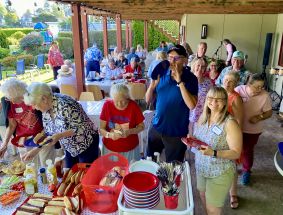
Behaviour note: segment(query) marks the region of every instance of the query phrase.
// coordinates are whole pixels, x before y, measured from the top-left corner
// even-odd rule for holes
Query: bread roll
[[[65,205],[64,201],[49,201],[48,204],[50,206],[60,206],[65,207]]]
[[[62,214],[61,213],[64,208],[63,207],[55,206],[46,206],[44,209],[44,213],[56,214],[60,215],[58,214]]]
[[[60,196],[64,196],[65,190],[67,186],[64,182],[62,183],[61,183],[57,191],[57,195]]]
[[[64,199],[65,207],[70,210],[73,210],[74,208],[73,204],[69,197],[65,196],[64,195]]]
[[[70,189],[73,184],[71,183],[69,183],[64,192],[64,196],[66,196],[68,193]]]

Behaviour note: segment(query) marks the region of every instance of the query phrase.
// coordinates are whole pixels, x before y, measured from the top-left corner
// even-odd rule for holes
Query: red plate
[[[136,192],[146,192],[150,191],[155,188],[159,185],[159,180],[156,176],[151,173],[146,172],[142,171],[138,171],[136,172],[130,173],[124,177],[123,182],[126,188]]]
[[[191,138],[184,137],[180,139],[182,140],[181,141],[186,145],[190,147],[200,148],[202,146],[208,146],[206,143],[199,140],[195,138],[189,137]]]

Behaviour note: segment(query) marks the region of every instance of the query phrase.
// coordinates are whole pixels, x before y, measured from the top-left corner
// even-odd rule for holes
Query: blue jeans
[[[86,77],[88,77],[89,71],[95,71],[99,73],[100,73],[100,66],[99,61],[91,60],[89,61],[87,61],[86,66]]]
[[[152,126],[149,128],[148,135],[148,136],[147,156],[151,156],[153,159],[154,152],[158,152],[161,154],[162,150],[165,149],[166,162],[170,162],[176,160],[183,162],[184,158],[185,152],[187,148],[182,142],[180,137],[174,137],[166,136],[160,133]]]
[[[72,168],[72,166],[78,163],[91,163],[96,159],[98,158],[99,152],[99,135],[97,134],[96,133],[93,137],[93,141],[91,145],[83,152],[75,157],[72,157],[70,153],[67,151],[65,151],[65,156],[66,154],[65,161],[65,167],[68,168]]]

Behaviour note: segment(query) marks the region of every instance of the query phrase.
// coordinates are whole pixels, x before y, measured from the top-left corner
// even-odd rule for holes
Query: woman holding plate
[[[231,117],[227,111],[228,105],[228,95],[224,88],[220,87],[213,87],[208,92],[205,103],[203,112],[200,117],[199,121],[194,125],[193,134],[195,138],[207,144],[207,146],[202,146],[195,152],[195,164],[197,176],[197,187],[200,193],[200,196],[205,207],[208,215],[220,215],[223,206],[233,180],[236,166],[234,160],[239,158],[242,150],[242,132],[237,122]]]

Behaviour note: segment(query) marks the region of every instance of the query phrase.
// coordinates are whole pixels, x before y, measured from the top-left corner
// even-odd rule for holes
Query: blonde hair
[[[231,70],[227,72],[224,76],[224,77],[227,76],[232,76],[235,80],[237,85],[240,80],[240,76],[238,72],[234,70]]]
[[[201,62],[206,68],[207,66],[207,61],[203,58],[196,58],[192,61],[191,65],[192,71],[195,71],[195,67],[198,62]]]
[[[162,51],[158,51],[160,52],[157,52],[156,56],[156,60],[166,60],[167,59],[167,55],[166,52]]]
[[[228,115],[227,108],[228,110],[228,95],[225,89],[221,87],[213,86],[215,87],[210,88],[210,89],[207,94],[205,102],[203,111],[198,122],[199,124],[203,124],[207,123],[211,115],[211,111],[209,107],[208,106],[208,98],[210,97],[214,98],[215,97],[222,99],[225,101],[225,104],[222,110],[221,111],[220,115],[216,122],[217,124],[221,124],[225,119]]]

